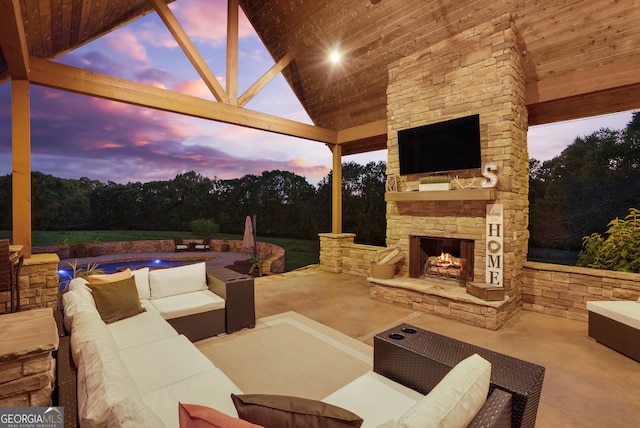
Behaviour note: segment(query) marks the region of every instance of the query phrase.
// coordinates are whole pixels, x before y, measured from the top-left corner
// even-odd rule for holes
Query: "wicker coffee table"
[[[490,394],[496,387],[513,395],[512,427],[534,427],[536,418],[545,371],[544,367],[479,347],[406,324],[402,324],[374,336],[374,371],[384,376],[409,387],[423,394],[427,394],[454,366],[464,359],[476,353],[492,363]]]

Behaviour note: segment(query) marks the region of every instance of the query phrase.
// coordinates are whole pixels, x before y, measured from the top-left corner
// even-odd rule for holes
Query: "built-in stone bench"
[[[58,332],[51,307],[15,313],[0,315],[0,331],[2,331],[2,340],[0,340],[0,407],[17,406],[51,406],[55,375],[55,361],[52,354],[58,349],[59,341]]]
[[[397,277],[390,279],[367,278],[371,285],[370,296],[374,299],[450,318],[473,325],[479,326],[491,330],[498,330],[508,320],[510,304],[507,298],[497,301],[486,301],[467,293],[466,288],[452,282],[433,280],[421,278]]]

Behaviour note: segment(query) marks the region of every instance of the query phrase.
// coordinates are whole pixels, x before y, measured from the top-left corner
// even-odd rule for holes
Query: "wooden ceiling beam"
[[[29,77],[29,54],[19,0],[9,0],[0,3],[0,45],[10,73],[13,79],[18,80],[27,80]]]
[[[277,75],[294,59],[294,55],[290,52],[283,57],[269,70],[249,88],[241,96],[238,101],[238,105],[242,107],[245,105]]]
[[[149,0],[159,16],[184,52],[215,98],[221,102],[228,102],[228,96],[217,79],[191,41],[184,30],[163,0]]]
[[[337,136],[337,144],[343,144],[357,140],[361,140],[382,135],[387,136],[387,120],[385,119],[341,130],[338,131]]]
[[[531,105],[603,91],[607,91],[626,86],[640,84],[640,57],[622,62],[613,63],[595,68],[571,73],[556,77],[528,83],[526,88],[525,105]]]
[[[337,131],[318,127],[267,114],[191,96],[98,73],[33,57],[30,57],[31,69],[31,82],[43,86],[135,105],[226,123],[317,141],[332,144],[337,142]]]
[[[605,91],[595,92],[588,94],[583,94],[573,97],[555,100],[534,104],[528,106],[528,122],[530,126],[582,118],[637,109],[640,108],[640,84],[636,84],[617,88]]]

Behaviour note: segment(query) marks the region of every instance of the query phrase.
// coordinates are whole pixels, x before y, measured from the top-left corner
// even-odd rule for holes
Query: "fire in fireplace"
[[[464,286],[468,280],[473,279],[473,263],[474,241],[462,239],[419,236],[410,236],[409,267],[409,277],[440,279],[456,282]]]

